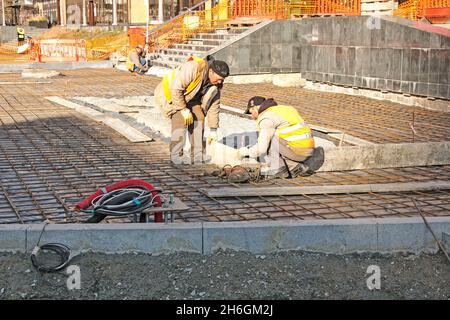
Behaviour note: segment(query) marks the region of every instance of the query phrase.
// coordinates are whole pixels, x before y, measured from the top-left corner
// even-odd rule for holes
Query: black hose
[[[33,265],[38,271],[43,272],[55,272],[59,271],[63,269],[67,266],[71,259],[70,254],[71,256],[70,248],[63,244],[57,243],[48,243],[41,246],[36,245],[31,254],[31,260]],[[59,264],[52,266],[45,266],[39,263],[37,257],[38,253],[42,250],[55,252],[60,258]]]
[[[97,223],[103,220],[107,216],[113,216],[117,217],[135,214],[141,214],[140,222],[144,220],[142,214],[144,210],[153,206],[155,198],[158,196],[153,194],[154,192],[160,190],[149,190],[142,187],[137,186],[133,187],[129,187],[115,190],[103,194],[93,199],[90,206],[87,208],[80,211],[84,213],[92,213],[93,215],[83,222],[88,223]]]

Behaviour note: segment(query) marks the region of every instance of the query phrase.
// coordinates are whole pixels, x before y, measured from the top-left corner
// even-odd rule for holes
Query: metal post
[[[2,0],[2,25],[5,26],[6,26],[5,15],[5,8],[4,1],[6,0]]]
[[[87,15],[86,10],[87,12],[86,7],[86,0],[83,0],[83,8],[82,12],[83,16],[83,24],[81,25],[86,26],[87,24]]]
[[[66,4],[66,0],[61,0],[60,3],[60,20],[61,26],[67,25],[66,24],[67,14],[66,9],[67,11]]]
[[[163,8],[163,0],[159,0],[158,3],[158,19],[160,23],[163,23],[164,19]]]
[[[145,0],[147,13],[146,16],[146,33],[145,44],[148,45],[149,39],[149,22],[150,18],[149,13],[149,0]],[[149,49],[147,48],[146,48],[147,50]]]
[[[117,24],[117,0],[113,0],[113,21],[112,25],[116,26]]]

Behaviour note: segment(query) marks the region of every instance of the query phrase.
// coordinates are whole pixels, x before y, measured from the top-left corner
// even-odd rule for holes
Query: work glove
[[[189,126],[189,125],[193,124],[193,116],[191,112],[188,108],[186,108],[180,111],[182,116],[183,116],[184,120],[185,126]]]
[[[208,135],[207,139],[207,143],[208,145],[212,143],[213,141],[217,141],[217,133],[216,129],[210,129],[209,135]]]
[[[245,147],[240,147],[242,148],[238,149],[238,154],[240,158],[244,158],[248,156],[249,156],[249,148]]]

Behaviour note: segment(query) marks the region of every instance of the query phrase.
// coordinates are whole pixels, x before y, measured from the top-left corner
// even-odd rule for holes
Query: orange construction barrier
[[[436,18],[444,18],[448,19],[450,16],[450,0],[420,0],[417,4],[417,17]]]
[[[230,10],[232,17],[252,17],[259,18],[284,19],[287,17],[287,9],[283,0],[235,0],[230,2]]]
[[[86,52],[86,42],[82,39],[45,39],[41,40],[37,39],[32,39],[30,49],[30,60],[36,62],[83,62],[87,61]]]
[[[144,46],[146,42],[145,40],[146,34],[146,29],[141,27],[130,27],[128,30],[129,43],[129,47],[132,48],[137,47],[135,46],[140,45]]]

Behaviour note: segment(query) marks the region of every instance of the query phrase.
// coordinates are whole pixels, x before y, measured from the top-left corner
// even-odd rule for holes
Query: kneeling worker
[[[272,99],[265,99],[264,97],[256,96],[249,100],[247,108],[245,113],[251,114],[252,118],[257,121],[258,135],[257,144],[251,147],[243,147],[239,149],[239,154],[241,158],[249,157],[256,158],[267,153],[268,157],[267,166],[261,170],[261,174],[273,178],[279,177],[281,178],[294,177],[303,174],[309,173],[309,168],[303,162],[313,154],[315,145],[311,130],[293,106],[279,105]]]
[[[126,66],[129,71],[132,72],[142,75],[146,72],[148,71],[148,67],[147,62],[145,58],[144,49],[141,45],[137,45],[133,51],[131,51],[126,62]]]
[[[203,160],[203,139],[205,114],[208,118],[208,125],[210,128],[210,134],[208,137],[208,143],[217,138],[216,130],[219,126],[219,115],[220,93],[224,80],[229,74],[229,68],[225,61],[204,59],[196,57],[191,57],[176,69],[163,77],[162,81],[156,88],[154,94],[156,103],[161,108],[164,115],[171,119],[171,136],[170,151],[171,161],[178,164],[182,163],[186,163],[187,158],[183,154],[183,148],[185,144],[186,127],[187,128],[191,147],[191,163],[201,163]]]

